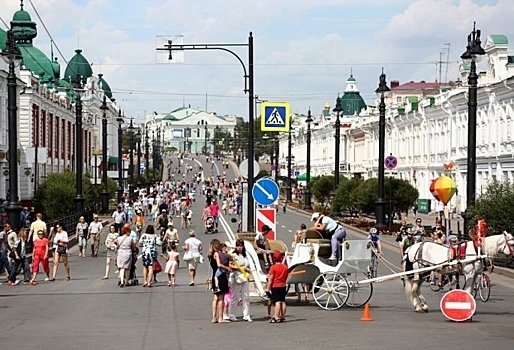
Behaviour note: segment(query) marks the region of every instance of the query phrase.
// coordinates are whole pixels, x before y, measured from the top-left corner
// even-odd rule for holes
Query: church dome
[[[72,83],[76,83],[77,77],[78,75],[83,83],[85,83],[87,79],[93,75],[93,72],[91,66],[87,60],[82,54],[82,49],[76,49],[75,51],[76,53],[69,62],[66,68],[63,79],[67,80]]]
[[[362,109],[366,108],[366,104],[364,100],[361,96],[357,86],[356,80],[352,73],[346,82],[347,86],[343,95],[341,98],[341,106],[343,110],[343,116],[351,116],[360,114]]]
[[[105,95],[110,99],[112,99],[112,92],[110,87],[107,82],[103,79],[103,74],[99,73],[101,74],[98,74],[98,86],[100,90],[103,90]]]

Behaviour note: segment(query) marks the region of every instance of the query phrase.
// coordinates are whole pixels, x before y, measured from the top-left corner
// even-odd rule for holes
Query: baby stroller
[[[214,225],[214,219],[212,216],[208,216],[205,221],[205,234],[212,233],[216,233],[218,232]]]
[[[138,259],[139,250],[136,246],[136,248],[132,250],[131,263],[130,262],[129,276],[126,285],[129,286],[136,286],[140,283],[139,282],[136,275],[136,263]]]

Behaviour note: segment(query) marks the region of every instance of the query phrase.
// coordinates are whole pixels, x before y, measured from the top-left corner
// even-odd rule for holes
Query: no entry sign
[[[453,321],[459,322],[468,320],[474,315],[476,308],[476,304],[475,300],[471,294],[463,290],[453,290],[446,293],[442,298],[440,304],[440,308],[444,316]]]

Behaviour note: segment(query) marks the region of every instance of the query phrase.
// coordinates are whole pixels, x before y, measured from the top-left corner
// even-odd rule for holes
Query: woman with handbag
[[[25,228],[22,228],[18,234],[18,238],[15,243],[11,247],[11,257],[14,262],[9,276],[9,280],[8,285],[12,286],[16,285],[16,278],[17,272],[22,266],[24,271],[24,281],[27,282],[32,279],[32,275],[26,250],[27,244],[27,233]]]
[[[70,274],[70,269],[68,261],[68,252],[67,248],[68,244],[68,233],[64,229],[61,224],[57,224],[55,227],[57,231],[56,232],[53,242],[55,247],[56,247],[54,257],[53,275],[50,281],[55,281],[55,279],[60,260],[62,259],[62,261],[66,270],[67,275],[66,280],[68,281],[71,279]]]
[[[188,263],[188,269],[190,280],[189,286],[195,286],[196,269],[200,260],[201,256],[201,252],[203,249],[201,241],[195,237],[195,231],[189,231],[189,238],[185,240],[183,248],[185,251],[183,260]]]
[[[142,248],[143,275],[143,287],[153,287],[153,281],[154,267],[157,261],[157,246],[163,245],[160,238],[155,235],[155,230],[153,225],[149,225],[144,233],[139,240],[139,244]]]
[[[229,321],[238,321],[234,313],[240,298],[243,308],[243,321],[248,322],[252,322],[250,315],[249,286],[249,275],[251,271],[249,259],[247,258],[243,240],[239,239],[236,242],[236,247],[233,253],[233,260],[229,265],[233,272],[231,277],[232,281],[232,295],[229,307]]]

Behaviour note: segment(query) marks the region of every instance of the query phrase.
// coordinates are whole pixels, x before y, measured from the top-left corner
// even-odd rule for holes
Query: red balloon
[[[439,195],[435,189],[435,184],[438,179],[433,179],[431,183],[429,189],[434,198],[438,201],[440,201]]]

